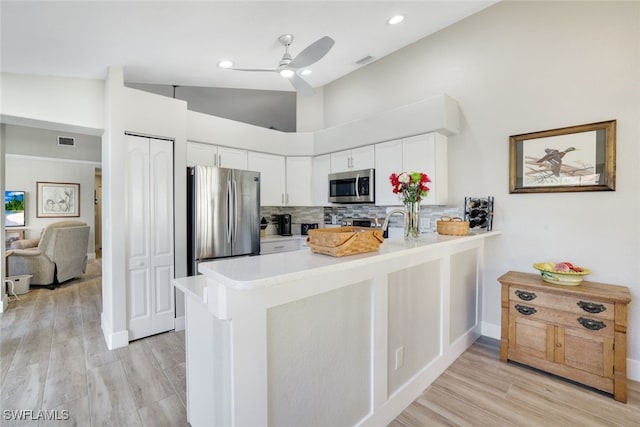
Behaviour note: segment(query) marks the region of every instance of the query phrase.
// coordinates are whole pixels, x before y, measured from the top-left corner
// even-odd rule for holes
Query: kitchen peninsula
[[[187,409],[191,426],[247,426],[386,425],[406,407],[480,335],[480,317],[485,238],[495,236],[500,232],[486,232],[462,237],[424,234],[415,242],[387,238],[377,252],[337,258],[312,253],[309,249],[251,257],[236,258],[200,264],[200,276],[176,279],[173,284],[186,295]]]

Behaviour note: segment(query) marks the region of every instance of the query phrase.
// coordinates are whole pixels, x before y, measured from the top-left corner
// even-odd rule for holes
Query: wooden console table
[[[620,402],[627,402],[626,373],[627,341],[627,306],[631,299],[628,287],[584,281],[578,286],[555,285],[544,282],[539,274],[509,271],[498,279],[502,286],[501,302],[502,314],[500,357],[502,361],[513,360],[612,394]]]

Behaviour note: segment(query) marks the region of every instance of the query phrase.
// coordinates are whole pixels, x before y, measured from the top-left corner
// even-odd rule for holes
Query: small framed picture
[[[602,122],[511,136],[509,152],[510,160],[510,193],[601,191],[615,191],[616,147],[616,120]]]
[[[43,218],[68,217],[80,217],[80,183],[37,182],[37,217]]]

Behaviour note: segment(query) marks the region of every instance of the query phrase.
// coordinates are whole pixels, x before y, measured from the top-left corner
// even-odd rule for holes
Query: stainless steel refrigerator
[[[246,255],[258,255],[260,251],[260,220],[259,216],[260,202],[260,172],[204,166],[187,167],[188,192],[187,197],[187,229],[188,239],[187,250],[189,275],[198,275],[198,263],[219,258]]]

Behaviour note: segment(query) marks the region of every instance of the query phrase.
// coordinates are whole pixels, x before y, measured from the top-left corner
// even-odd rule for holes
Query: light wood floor
[[[171,332],[132,342],[127,348],[111,351],[107,349],[100,327],[101,297],[100,262],[93,262],[84,277],[70,282],[53,291],[41,287],[21,296],[21,301],[11,301],[7,311],[0,315],[0,343],[1,425],[62,426],[186,426],[184,332]],[[628,404],[622,404],[603,394],[515,364],[499,362],[498,341],[482,337],[400,415],[391,423],[389,427],[483,426],[640,426],[640,383],[630,382]],[[45,410],[69,411],[70,421],[18,422],[6,419],[5,410]]]
[[[101,296],[100,261],[88,264],[88,271],[82,278],[73,280],[52,291],[45,288],[32,288],[31,292],[19,296],[21,300],[10,302],[7,310],[0,315],[0,355],[1,413],[0,425],[61,426],[187,426],[185,404],[186,398],[184,332],[169,332],[133,342],[126,348],[108,351],[100,326]],[[7,420],[6,410],[56,410],[59,418],[65,417],[63,410],[68,411],[69,421],[21,421]],[[37,418],[38,413],[34,412],[29,418]]]

